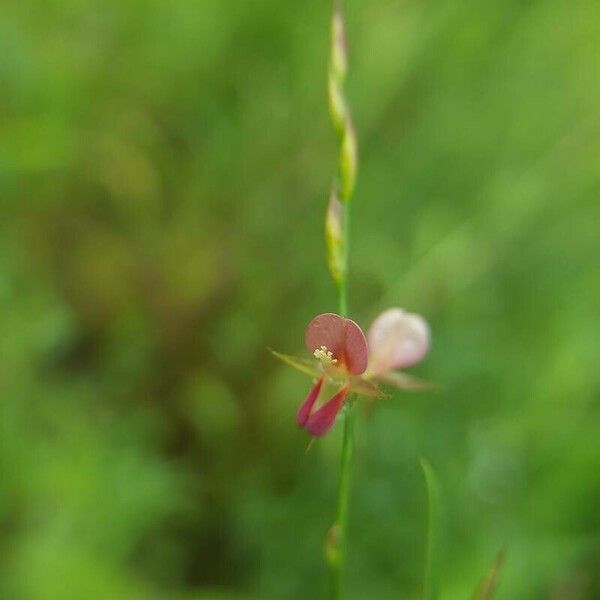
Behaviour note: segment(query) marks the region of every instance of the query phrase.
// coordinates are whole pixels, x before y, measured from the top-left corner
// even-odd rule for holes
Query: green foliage
[[[321,551],[335,501],[341,432],[339,428],[305,453],[306,436],[295,428],[294,413],[307,392],[307,379],[268,354],[267,347],[301,355],[304,326],[315,313],[336,309],[336,292],[324,259],[323,217],[337,160],[327,105],[329,2],[182,0],[3,0],[0,10],[0,596],[9,600],[318,599],[327,586]],[[497,548],[505,547],[509,556],[494,600],[599,597],[599,348],[598,210],[600,141],[598,55],[600,5],[594,0],[345,1],[350,67],[344,89],[351,102],[361,157],[353,204],[349,315],[365,326],[381,309],[394,305],[424,314],[432,325],[433,351],[414,376],[440,384],[438,391],[398,392],[356,415],[357,446],[349,520],[346,588],[349,600],[421,597],[426,513],[418,456],[427,456],[443,483],[447,522],[443,600],[468,599]]]
[[[437,600],[440,596],[441,562],[441,543],[440,536],[441,502],[439,484],[436,475],[429,463],[423,458],[421,458],[421,466],[426,484],[428,505],[427,531],[425,576],[424,585],[424,600]]]
[[[499,582],[499,580],[505,558],[505,551],[500,551],[495,557],[489,570],[486,575],[477,587],[472,600],[492,600]]]

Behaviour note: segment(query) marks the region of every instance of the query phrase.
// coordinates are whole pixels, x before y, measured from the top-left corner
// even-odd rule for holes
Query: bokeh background
[[[2,0],[0,14],[0,597],[4,600],[228,600],[325,598],[326,583],[321,544],[333,515],[340,442],[340,428],[305,453],[307,438],[294,425],[294,411],[307,391],[307,379],[274,360],[266,348],[301,354],[304,326],[315,313],[336,309],[335,292],[325,267],[322,222],[336,154],[325,99],[330,4],[327,0]],[[433,352],[414,372],[441,384],[437,393],[395,394],[359,419],[350,529],[348,599],[421,598],[426,528],[426,494],[418,457],[427,456],[441,483],[445,515],[442,599],[467,599],[500,548],[507,551],[498,600],[572,600],[600,598],[599,240],[600,218],[600,6],[596,0],[345,0],[352,60],[348,86],[360,142],[360,171],[354,206],[350,314],[365,326],[383,307],[400,306],[424,314],[433,327]]]

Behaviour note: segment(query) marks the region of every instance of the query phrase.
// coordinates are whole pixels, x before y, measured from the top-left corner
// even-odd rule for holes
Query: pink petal
[[[348,387],[344,387],[325,404],[309,417],[305,427],[308,432],[314,436],[321,436],[327,433],[334,425],[337,415],[342,407],[346,396],[348,392]]]
[[[309,392],[305,400],[298,409],[296,417],[296,421],[299,427],[303,427],[306,423],[309,417],[312,408],[319,395],[324,378],[320,377],[318,381],[314,385]]]
[[[366,338],[361,328],[353,321],[345,318],[344,360],[349,372],[355,375],[359,375],[365,372],[368,362],[368,348]]]
[[[422,360],[427,353],[430,345],[430,335],[429,328],[425,320],[417,314],[407,313],[399,308],[392,308],[381,313],[372,324],[368,334],[369,350],[369,368],[375,374],[380,374],[395,368],[405,368],[415,364]]]
[[[326,346],[328,350],[332,352],[333,358],[340,360],[343,356],[344,338],[345,327],[344,318],[334,313],[325,313],[315,316],[307,327],[305,333],[305,342],[308,349],[311,353],[318,349],[322,346]]]
[[[368,361],[368,351],[366,338],[360,327],[353,321],[332,313],[325,313],[315,317],[309,324],[305,333],[305,340],[307,348],[311,352],[324,346],[332,353],[333,357],[346,367],[350,373],[357,375],[362,373],[366,370]]]

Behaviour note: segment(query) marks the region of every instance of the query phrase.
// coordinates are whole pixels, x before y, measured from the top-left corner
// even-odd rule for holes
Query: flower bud
[[[335,283],[339,284],[344,281],[346,274],[346,268],[343,244],[342,215],[342,207],[334,190],[331,191],[325,222],[325,237],[328,268]]]
[[[339,2],[335,2],[332,15],[331,32],[331,68],[333,76],[339,80],[343,80],[346,75],[348,66],[345,27],[343,16]]]
[[[354,189],[356,179],[358,158],[357,153],[357,143],[356,134],[350,118],[348,116],[345,126],[340,153],[340,169],[341,191],[341,197],[343,202],[347,202],[351,199]]]
[[[330,70],[328,81],[328,101],[330,116],[336,132],[340,138],[343,136],[346,118],[347,110],[342,88]]]

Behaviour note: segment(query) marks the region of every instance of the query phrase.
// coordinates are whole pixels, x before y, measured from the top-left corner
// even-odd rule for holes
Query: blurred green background
[[[307,437],[295,427],[294,412],[307,391],[308,380],[274,360],[266,348],[303,353],[303,327],[314,314],[337,308],[324,260],[323,217],[337,149],[327,114],[325,90],[330,6],[328,0],[2,0],[0,14],[0,599],[4,600],[229,600],[325,598],[326,582],[321,541],[333,517],[341,428],[305,452]],[[349,599],[420,599],[425,547],[426,495],[418,458],[426,455],[440,479],[445,507],[443,599],[467,599],[499,548],[508,550],[498,600],[600,598],[599,240],[600,220],[600,4],[595,0],[345,0],[352,60],[348,88],[360,141],[361,165],[354,206],[350,314],[365,326],[383,308],[398,305],[425,315],[433,329],[433,351],[415,373],[442,384],[438,393],[396,394],[359,419],[347,578]]]

